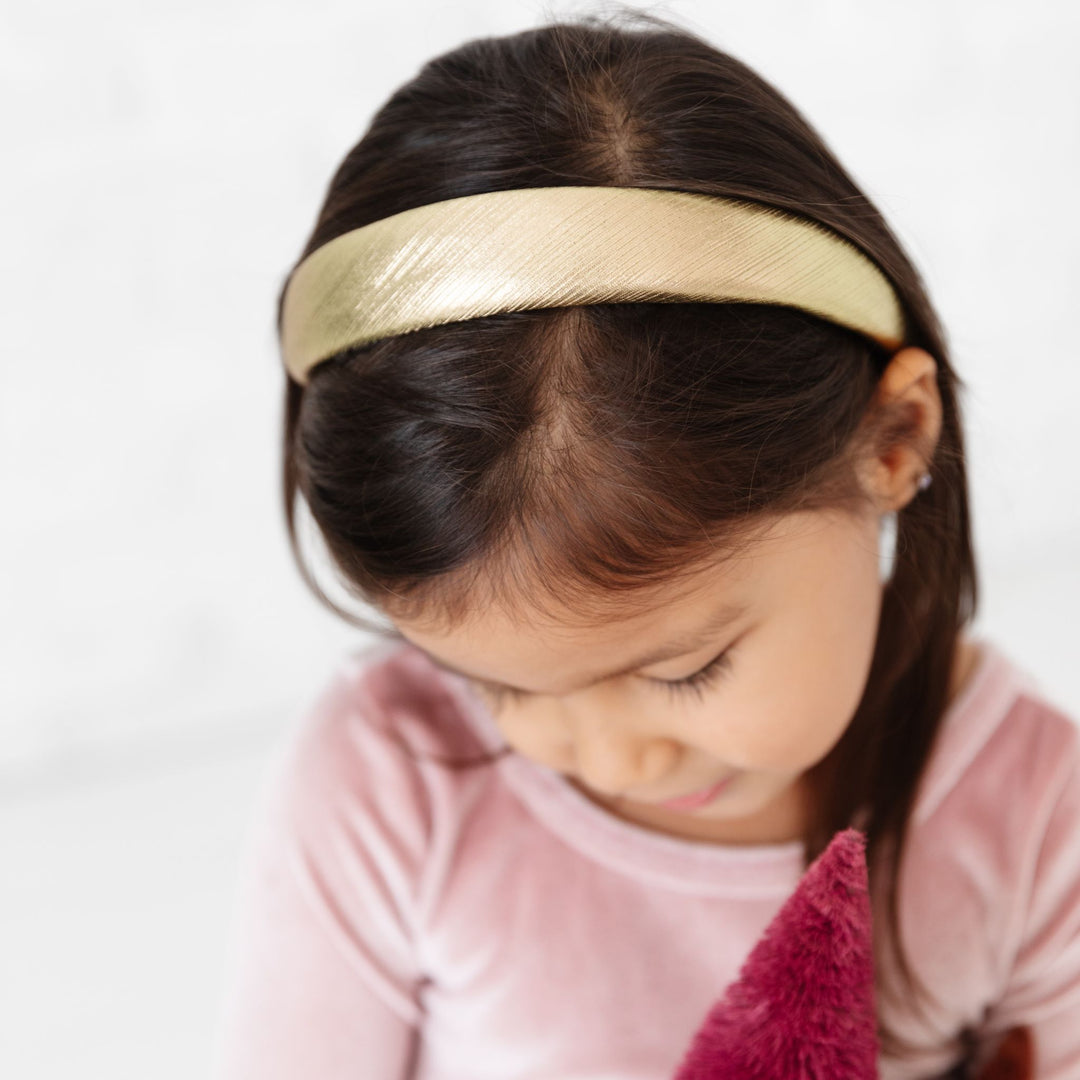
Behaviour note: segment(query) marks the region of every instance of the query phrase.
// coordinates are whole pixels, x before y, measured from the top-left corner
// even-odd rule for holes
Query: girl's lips
[[[669,809],[680,810],[693,810],[703,806],[712,801],[721,791],[727,787],[734,778],[732,776],[703,791],[663,802],[658,805]]]

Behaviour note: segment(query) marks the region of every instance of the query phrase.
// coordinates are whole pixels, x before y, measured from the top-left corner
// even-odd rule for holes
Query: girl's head
[[[287,382],[283,484],[290,537],[303,576],[324,602],[354,624],[380,630],[332,605],[303,564],[294,527],[295,496],[302,494],[346,587],[439,661],[474,677],[512,747],[564,772],[601,800],[629,799],[644,822],[672,823],[654,803],[742,773],[720,799],[699,814],[717,838],[776,827],[780,809],[800,825],[808,864],[865,808],[868,862],[888,847],[890,919],[896,929],[895,884],[911,802],[945,707],[958,631],[975,611],[976,591],[956,375],[920,278],[881,216],[795,107],[745,65],[668,21],[634,13],[476,40],[431,61],[387,101],[337,170],[301,260],[336,236],[412,207],[487,191],[572,185],[666,188],[753,201],[820,223],[857,245],[890,279],[905,309],[908,346],[892,355],[866,337],[800,310],[759,304],[616,304],[510,312],[424,329],[341,352],[312,369],[308,386]],[[895,572],[883,589],[877,572],[879,517],[899,511]],[[660,686],[695,673],[723,652],[714,678],[692,690]],[[645,662],[640,654],[677,643],[677,655]],[[712,617],[727,607],[741,610],[723,625]],[[916,481],[929,470],[935,484],[919,493]]]

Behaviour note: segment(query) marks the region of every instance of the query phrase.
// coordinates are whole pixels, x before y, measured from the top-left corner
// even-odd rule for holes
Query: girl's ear
[[[895,353],[880,378],[875,396],[876,403],[904,423],[906,434],[903,440],[896,441],[862,463],[861,478],[866,488],[878,504],[879,513],[902,509],[918,492],[917,481],[926,472],[940,437],[942,421],[942,405],[937,383],[937,364],[932,355],[922,348],[910,346]]]

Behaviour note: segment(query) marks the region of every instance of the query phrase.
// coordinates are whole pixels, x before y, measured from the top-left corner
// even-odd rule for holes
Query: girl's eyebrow
[[[651,649],[616,670],[587,679],[580,688],[584,689],[602,681],[631,673],[642,667],[681,656],[698,649],[708,642],[714,633],[732,623],[746,613],[745,605],[729,603],[712,612],[706,621],[692,631],[684,632],[662,646]],[[483,678],[462,670],[439,659],[423,648],[410,642],[423,653],[436,666],[447,672],[484,685],[523,694],[533,693],[504,683]]]

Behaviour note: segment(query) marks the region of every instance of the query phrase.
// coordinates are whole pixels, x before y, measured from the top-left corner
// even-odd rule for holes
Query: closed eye
[[[706,687],[716,682],[721,672],[730,669],[731,662],[730,655],[732,650],[729,648],[710,661],[701,669],[689,676],[679,680],[649,680],[655,683],[667,687],[670,693],[676,695],[683,695],[689,692],[695,693],[699,700],[704,698],[704,691]]]
[[[695,694],[699,700],[704,698],[705,688],[716,682],[722,672],[730,669],[732,648],[729,647],[696,672],[682,679],[676,680],[667,680],[650,678],[646,681],[653,685],[666,688],[669,694],[681,697],[690,693]],[[520,700],[530,695],[526,693],[512,688],[483,683],[478,683],[487,695],[492,698],[497,705],[507,700]]]

